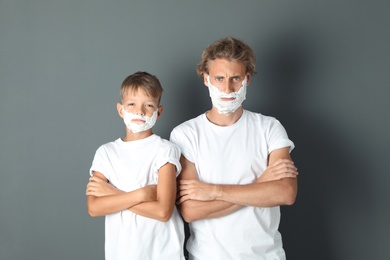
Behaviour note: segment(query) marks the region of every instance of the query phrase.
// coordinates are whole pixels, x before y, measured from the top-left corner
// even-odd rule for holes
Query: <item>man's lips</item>
[[[236,99],[233,97],[229,98],[220,98],[220,100],[225,101],[232,101]]]
[[[132,122],[134,123],[141,124],[145,123],[145,121],[141,119],[133,119]]]

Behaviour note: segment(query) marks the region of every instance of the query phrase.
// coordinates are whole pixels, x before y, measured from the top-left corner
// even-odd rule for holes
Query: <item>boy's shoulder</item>
[[[144,149],[150,150],[151,154],[154,151],[159,153],[170,150],[180,150],[178,146],[174,143],[155,134],[147,138],[138,141],[132,142],[124,142],[120,137],[114,141],[108,142],[103,144],[97,149],[96,153],[101,154],[105,154],[109,156],[115,154],[119,153],[123,151],[133,151],[139,149],[146,150]]]
[[[178,147],[177,146],[177,145],[169,140],[168,140],[157,135],[154,135],[158,138],[159,142],[158,140],[158,145],[162,148]]]
[[[100,145],[97,150],[99,151],[100,150],[112,150],[117,149],[118,146],[120,141],[121,141],[121,138],[119,138],[113,141],[108,142]]]

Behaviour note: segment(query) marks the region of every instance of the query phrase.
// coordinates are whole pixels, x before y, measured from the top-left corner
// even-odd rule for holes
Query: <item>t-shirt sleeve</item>
[[[155,168],[156,180],[158,179],[158,173],[159,169],[167,163],[170,163],[176,166],[176,178],[180,173],[181,171],[180,156],[181,155],[180,150],[178,146],[171,143],[168,147],[162,150],[157,159],[155,164]]]
[[[177,127],[171,132],[170,137],[170,141],[179,146],[180,149],[183,156],[189,161],[194,163],[194,159],[195,157],[193,151],[192,143],[196,143],[193,140],[191,143],[191,130],[192,129],[181,126],[182,127]]]
[[[101,173],[108,179],[111,179],[107,175],[108,170],[107,169],[107,158],[104,147],[103,146],[99,147],[95,154],[89,173],[91,177],[93,175],[93,171],[97,171]]]
[[[272,121],[271,119],[270,126],[268,136],[268,142],[269,144],[268,149],[268,153],[270,153],[275,150],[280,148],[289,147],[289,153],[293,150],[295,146],[293,142],[289,139],[287,133],[285,129],[282,125],[277,119],[273,119]]]

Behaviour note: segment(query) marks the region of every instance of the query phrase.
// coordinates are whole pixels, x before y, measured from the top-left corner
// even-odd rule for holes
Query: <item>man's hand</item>
[[[178,188],[178,198],[177,203],[180,204],[187,200],[210,201],[216,199],[218,190],[216,185],[207,184],[198,180],[192,180],[194,179],[190,180],[180,180]]]
[[[111,184],[107,181],[99,177],[95,176],[91,176],[87,185],[86,190],[86,195],[91,195],[97,197],[99,197],[113,195],[122,193],[122,191],[118,189]]]
[[[285,178],[296,178],[298,174],[298,173],[297,169],[292,161],[288,159],[280,159],[271,165],[269,165],[260,177],[253,182],[258,183],[279,180]]]

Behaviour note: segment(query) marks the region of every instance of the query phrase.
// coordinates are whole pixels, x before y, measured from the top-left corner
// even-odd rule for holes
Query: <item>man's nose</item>
[[[230,81],[226,81],[222,84],[221,89],[221,91],[227,94],[229,94],[233,92],[234,92],[234,83]]]

